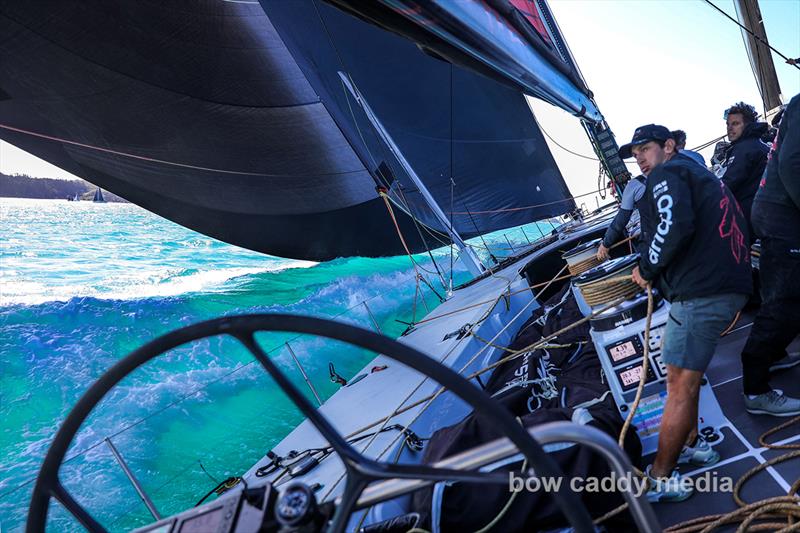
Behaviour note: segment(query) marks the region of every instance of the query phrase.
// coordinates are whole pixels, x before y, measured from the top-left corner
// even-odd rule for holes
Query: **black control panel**
[[[262,531],[278,530],[274,515],[276,493],[269,482],[262,482],[258,484],[239,487],[224,494],[215,500],[204,505],[193,508],[133,531],[133,533],[256,533]]]
[[[634,335],[618,340],[606,346],[606,350],[614,366],[620,365],[624,363],[642,358],[644,355],[644,349],[641,341],[638,335]]]
[[[616,369],[614,370],[623,393],[637,388],[641,379],[642,366],[641,362],[637,362],[622,368]],[[648,369],[646,383],[657,381],[657,377],[653,370],[652,366],[649,366]]]

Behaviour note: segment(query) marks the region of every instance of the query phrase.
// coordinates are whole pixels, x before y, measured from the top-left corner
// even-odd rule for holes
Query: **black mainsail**
[[[464,238],[564,213],[575,205],[521,94],[503,84],[425,53],[413,43],[319,2],[307,0],[258,4],[207,1],[188,7],[161,3],[35,0],[22,3],[3,0],[0,4],[0,138],[173,221],[216,238],[251,249],[280,256],[320,260],[349,255],[375,256],[400,254],[403,249],[382,200],[375,193],[376,184],[388,185],[390,196],[435,230],[441,229],[343,89],[336,71],[345,70],[381,117],[405,155],[445,211],[453,211],[453,224]],[[410,218],[397,211],[401,228],[413,251],[425,248]]]

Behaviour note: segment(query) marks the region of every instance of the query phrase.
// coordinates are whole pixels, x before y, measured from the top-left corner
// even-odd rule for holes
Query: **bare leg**
[[[679,454],[690,433],[697,428],[697,414],[700,382],[702,377],[702,372],[685,369],[667,364],[667,389],[668,393],[660,428],[658,450],[650,473],[655,477],[665,477],[670,475],[676,464]]]
[[[699,385],[698,388],[697,399],[693,405],[692,414],[694,423],[690,432],[686,440],[685,445],[690,446],[692,445],[699,432],[697,423],[698,419],[699,401]]]

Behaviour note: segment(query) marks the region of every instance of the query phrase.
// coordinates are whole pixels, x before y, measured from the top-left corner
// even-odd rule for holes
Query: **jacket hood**
[[[747,125],[744,129],[741,137],[732,143],[733,144],[740,142],[746,139],[752,138],[759,139],[768,131],[769,125],[765,122],[754,122]]]

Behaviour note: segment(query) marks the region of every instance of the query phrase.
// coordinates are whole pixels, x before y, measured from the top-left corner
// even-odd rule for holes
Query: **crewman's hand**
[[[632,278],[634,282],[638,284],[642,289],[646,288],[649,282],[642,277],[640,271],[639,266],[635,266],[632,272]]]
[[[601,243],[598,249],[596,256],[598,260],[602,262],[603,261],[607,260],[609,257],[609,249],[607,248]]]

